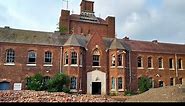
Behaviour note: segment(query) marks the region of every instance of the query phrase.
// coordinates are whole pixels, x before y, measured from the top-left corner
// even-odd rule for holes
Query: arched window
[[[119,54],[118,57],[118,66],[123,66],[123,58],[122,54]]]
[[[100,53],[98,49],[95,49],[93,53],[93,66],[100,66]]]
[[[137,67],[143,67],[143,59],[140,55],[137,59]]]
[[[75,64],[76,66],[77,62],[77,54],[74,50],[71,54],[71,64]]]
[[[111,66],[115,66],[115,64],[116,58],[114,54],[113,53],[112,58]]]
[[[7,50],[6,51],[6,63],[14,63],[15,61],[15,51],[13,49],[9,49]]]
[[[148,57],[148,68],[152,68],[153,66],[153,64],[152,57]]]
[[[161,57],[159,58],[158,59],[159,68],[163,68],[163,58]]]
[[[119,77],[118,80],[118,89],[122,89],[123,88],[122,83],[122,77]]]
[[[66,51],[64,54],[64,65],[67,65],[68,63],[68,53]]]
[[[29,51],[28,54],[28,63],[31,64],[35,64],[36,62],[36,55],[35,51]]]
[[[52,60],[52,53],[50,51],[46,51],[48,52],[45,52],[45,63],[47,64],[51,64]]]
[[[71,77],[71,80],[70,89],[77,89],[77,78],[75,77]]]

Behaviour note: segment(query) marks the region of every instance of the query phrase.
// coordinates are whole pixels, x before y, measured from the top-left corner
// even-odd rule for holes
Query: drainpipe
[[[60,60],[59,64],[61,64],[59,66],[60,74],[62,70],[61,71],[62,67],[62,61],[61,63],[62,59],[62,47],[60,47]]]
[[[175,54],[176,68],[175,66],[176,73],[176,77],[178,77],[178,68],[177,67],[178,63],[176,62],[178,62],[177,58],[177,54]]]
[[[129,83],[130,87],[129,85],[130,91],[131,89],[132,78],[131,74],[132,76],[131,67],[131,55],[130,57],[131,53],[130,52],[132,51],[129,51],[129,79],[130,77]]]

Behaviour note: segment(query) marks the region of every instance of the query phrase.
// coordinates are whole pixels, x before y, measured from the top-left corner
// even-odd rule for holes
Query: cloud
[[[94,1],[95,11],[96,16],[100,16],[105,19],[109,15],[116,17],[116,32],[119,38],[123,38],[127,34],[131,39],[146,40],[150,40],[157,39],[160,41],[166,42],[185,43],[185,20],[184,22],[185,16],[185,0],[105,0],[90,0]],[[10,0],[2,1],[0,0],[0,12],[4,14],[0,14],[0,25],[8,25],[12,27],[24,29],[29,29],[45,31],[52,31],[56,30],[56,24],[58,23],[61,9],[66,9],[66,3],[61,0]],[[69,9],[75,13],[80,14],[80,4],[81,0],[69,0]]]

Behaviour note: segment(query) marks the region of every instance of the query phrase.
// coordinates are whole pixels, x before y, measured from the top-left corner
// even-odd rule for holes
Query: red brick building
[[[182,84],[185,80],[185,45],[162,43],[155,41],[147,42],[149,41],[141,41],[131,40],[128,38],[119,39],[115,37],[115,17],[108,16],[105,20],[99,17],[96,17],[94,13],[94,2],[90,1],[82,0],[81,5],[81,10],[80,14],[72,14],[67,10],[62,10],[59,22],[59,25],[62,32],[44,32],[13,29],[8,27],[0,28],[0,89],[12,89],[16,90],[25,89],[26,79],[27,77],[39,72],[43,74],[47,80],[47,78],[51,77],[58,72],[63,72],[70,76],[71,80],[70,86],[71,92],[80,92],[90,94],[107,94],[114,92],[122,94],[124,91],[128,90],[137,91],[138,87],[138,80],[143,74],[151,79],[152,87],[172,86],[176,84]]]

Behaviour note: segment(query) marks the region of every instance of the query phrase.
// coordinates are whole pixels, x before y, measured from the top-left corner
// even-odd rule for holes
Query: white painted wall
[[[92,94],[92,82],[101,82],[101,93],[102,95],[106,95],[106,73],[102,72],[98,70],[94,70],[96,71],[88,72],[87,75],[87,94]],[[97,79],[98,77],[98,81]]]

